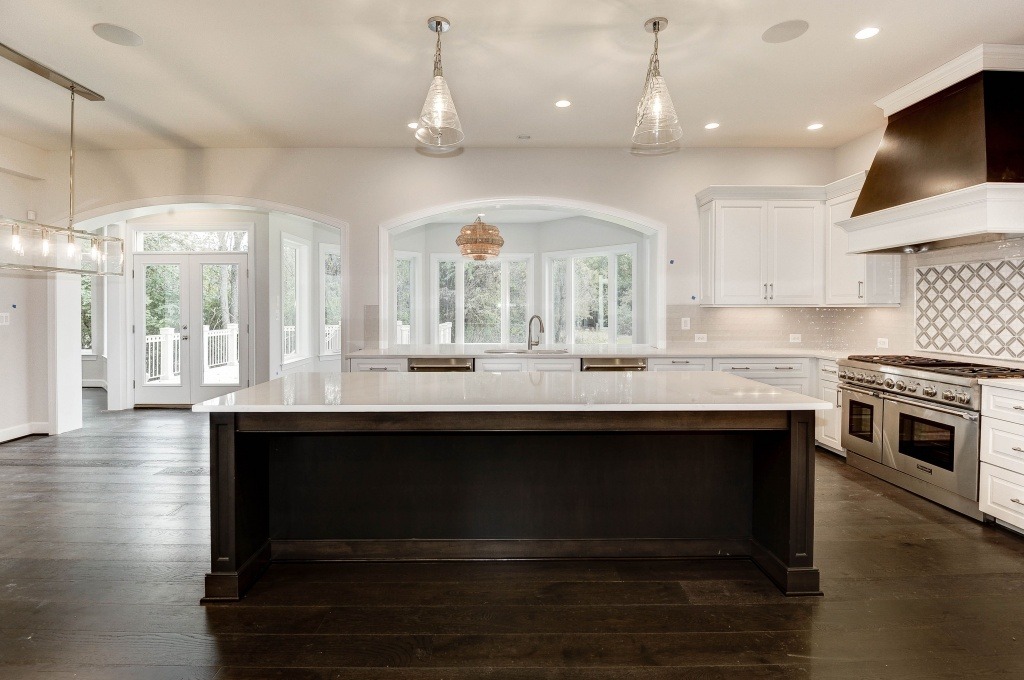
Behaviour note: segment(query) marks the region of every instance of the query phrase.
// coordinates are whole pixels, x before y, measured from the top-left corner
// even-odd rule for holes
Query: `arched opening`
[[[387,221],[380,226],[380,312],[379,339],[383,345],[464,343],[517,344],[525,339],[525,321],[533,314],[541,315],[547,330],[545,341],[550,344],[664,344],[666,330],[664,325],[665,273],[661,263],[666,241],[665,224],[598,204],[546,197],[506,197],[476,200],[438,206]],[[455,241],[459,228],[480,214],[501,229],[506,243],[499,258],[479,265],[460,257]]]
[[[187,405],[294,371],[340,371],[347,338],[347,223],[295,207],[255,199],[215,196],[181,196],[146,199],[90,210],[79,218],[75,227],[89,231],[103,230],[126,239],[125,276],[91,280],[83,286],[83,322],[82,385],[106,387],[108,408],[119,409],[142,405]],[[72,399],[73,379],[56,391]]]

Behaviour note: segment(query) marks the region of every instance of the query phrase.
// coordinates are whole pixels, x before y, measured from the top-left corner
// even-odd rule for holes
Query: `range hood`
[[[1024,236],[1024,46],[983,45],[877,102],[888,117],[888,124],[851,218],[838,224],[849,234],[849,251],[855,253],[914,252]]]

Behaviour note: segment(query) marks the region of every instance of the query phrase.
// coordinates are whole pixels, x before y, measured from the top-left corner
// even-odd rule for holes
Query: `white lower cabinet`
[[[814,396],[811,390],[810,359],[802,358],[791,358],[775,359],[762,357],[750,358],[739,357],[735,358],[714,358],[713,363],[713,370],[731,373],[773,386],[797,392],[809,396]]]
[[[408,361],[404,358],[352,358],[350,361],[350,372],[407,372],[407,367]]]
[[[838,384],[838,368],[836,362],[831,360],[819,360],[818,367],[817,397],[833,404],[833,409],[816,412],[815,440],[817,444],[842,455],[846,455],[841,443],[842,414],[840,394]]]
[[[1024,390],[1009,389],[985,385],[982,389],[982,403],[979,492],[979,509],[985,514],[1024,532]]]
[[[480,372],[522,372],[526,371],[547,372],[575,372],[580,370],[580,359],[575,357],[538,358],[515,357],[476,357],[475,362],[475,371]]]
[[[647,371],[712,371],[713,362],[710,357],[660,358],[648,358],[647,367]]]

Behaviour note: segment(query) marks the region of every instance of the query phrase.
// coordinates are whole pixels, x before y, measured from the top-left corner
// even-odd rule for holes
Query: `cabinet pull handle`
[[[768,284],[766,283],[765,282],[764,287],[763,299],[766,300],[768,299]]]
[[[841,408],[841,392],[837,390],[836,395],[836,405],[837,409]]]
[[[1011,502],[1020,505],[1024,505],[1024,501],[1023,503],[1019,498],[1013,498],[1012,497]]]
[[[858,281],[858,297],[859,299],[863,299],[864,295],[863,294],[863,288],[864,282],[862,281]]]
[[[1014,406],[1013,409],[1016,410],[1024,411],[1024,406]]]
[[[689,364],[692,363],[688,360],[672,360],[671,363],[674,364]]]
[[[774,282],[768,285],[770,285],[770,292],[769,299],[773,300],[774,298]]]
[[[1012,450],[1018,452],[1024,453],[1024,448],[1018,447],[1012,447],[1011,451]]]
[[[824,371],[822,372],[833,374],[837,374],[837,369],[830,369],[824,368],[820,370]]]
[[[369,367],[368,370],[372,372],[386,372],[388,369],[385,367]]]
[[[791,366],[775,366],[774,369],[777,370],[795,370],[795,367]]]
[[[731,370],[750,370],[750,366],[736,366],[731,368]]]

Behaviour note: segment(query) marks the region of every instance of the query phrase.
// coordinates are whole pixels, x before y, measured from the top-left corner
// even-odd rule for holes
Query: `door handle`
[[[185,341],[189,340],[189,336],[185,335],[181,335],[181,340]]]
[[[184,331],[188,330],[188,328],[187,323],[186,325],[182,325],[182,330]]]

